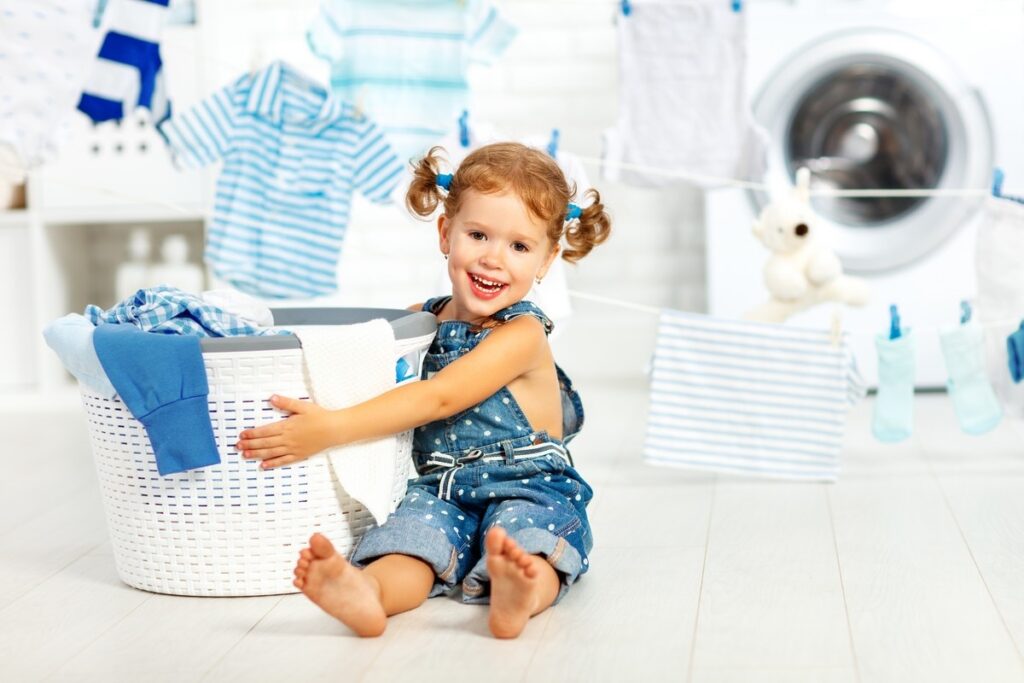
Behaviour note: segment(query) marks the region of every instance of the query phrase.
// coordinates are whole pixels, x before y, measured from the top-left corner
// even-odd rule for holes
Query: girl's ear
[[[553,262],[560,252],[560,245],[556,244],[551,250],[540,270],[538,272],[536,277],[539,279],[545,277]]]
[[[438,222],[437,224],[439,236],[439,244],[441,252],[446,256],[449,254],[450,250],[449,232],[451,227],[451,222],[444,213],[438,217]]]

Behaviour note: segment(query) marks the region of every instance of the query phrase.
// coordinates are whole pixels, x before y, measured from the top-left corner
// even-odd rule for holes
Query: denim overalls
[[[488,602],[489,582],[482,542],[487,530],[500,524],[528,553],[544,555],[562,578],[559,600],[578,576],[587,571],[593,541],[585,509],[593,494],[590,487],[574,469],[565,444],[578,433],[583,421],[582,404],[568,377],[556,366],[562,397],[564,439],[560,440],[533,429],[507,387],[459,414],[415,429],[412,455],[419,476],[410,481],[405,499],[381,527],[369,530],[353,552],[352,562],[360,567],[381,556],[396,553],[418,557],[432,566],[437,577],[431,596],[443,594],[461,583],[464,602]],[[462,321],[442,321],[424,362],[424,379],[429,377],[476,347],[491,332]],[[535,316],[550,334],[552,323],[533,303],[522,301],[495,313],[491,318],[502,323],[523,315]],[[451,297],[428,300],[422,308],[436,314]]]

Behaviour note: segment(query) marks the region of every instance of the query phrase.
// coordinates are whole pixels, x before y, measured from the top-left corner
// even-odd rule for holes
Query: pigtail
[[[583,208],[578,219],[570,222],[564,233],[564,238],[570,247],[562,251],[562,258],[571,263],[575,263],[584,257],[596,246],[602,243],[609,237],[611,228],[611,219],[600,200],[600,195],[596,189],[591,188],[584,194],[585,198],[592,200],[588,205]]]
[[[443,148],[436,146],[429,150],[427,154],[417,162],[412,164],[413,170],[413,178],[406,195],[406,205],[410,211],[421,217],[426,218],[432,215],[444,199],[441,188],[437,185],[437,177],[440,172]]]

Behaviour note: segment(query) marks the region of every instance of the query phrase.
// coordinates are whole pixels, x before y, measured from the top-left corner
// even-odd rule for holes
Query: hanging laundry
[[[133,296],[106,310],[94,305],[87,305],[83,315],[94,325],[108,323],[132,325],[143,331],[192,336],[211,337],[280,334],[288,333],[254,326],[250,322],[208,302],[199,296],[172,287],[158,286],[140,290]]]
[[[1011,378],[1014,383],[1020,383],[1024,378],[1024,322],[1022,322],[1018,329],[1007,337],[1007,344],[1008,362]]]
[[[650,407],[644,451],[645,460],[651,464],[688,467],[727,473],[809,480],[836,481],[847,409],[866,393],[845,337],[835,346],[828,331],[817,331],[666,310],[661,313],[654,357]]]
[[[977,285],[975,304],[975,317],[984,330],[985,353],[988,377],[1006,413],[1015,417],[1024,417],[1024,385],[1014,383],[1008,371],[1007,339],[1016,329],[1016,324],[1024,315],[1024,262],[1020,259],[1024,251],[1024,199],[1002,195],[1002,174],[998,171],[993,196],[986,198],[976,238],[975,266]]]
[[[109,0],[104,11],[102,25],[106,32],[94,63],[92,73],[85,86],[77,107],[95,122],[123,119],[137,107],[147,108],[155,125],[170,117],[170,105],[165,86],[160,53],[160,43],[164,27],[167,23],[169,0]]]
[[[61,140],[67,133],[68,123],[89,73],[99,44],[100,34],[91,24],[97,0],[0,0],[0,147],[10,147],[0,154],[0,179],[17,184],[23,181],[26,173],[55,156]]]
[[[904,440],[912,434],[915,369],[915,338],[910,330],[901,329],[895,306],[890,306],[893,320],[889,334],[879,334],[876,338],[876,347],[878,358],[879,387],[872,418],[872,432],[879,441],[892,443]]]
[[[181,336],[166,334],[148,334],[131,325],[103,324],[96,328],[93,338],[96,353],[114,388],[133,416],[143,424],[152,446],[159,474],[163,476],[220,463],[220,459],[210,419],[207,398],[209,390],[199,339],[194,336]]]
[[[217,184],[214,215],[208,227],[205,260],[215,275],[245,293],[268,298],[302,298],[328,294],[337,290],[337,264],[349,218],[352,193],[357,190],[376,203],[388,202],[404,167],[375,124],[283,62],[276,62],[254,74],[247,74],[182,115],[177,115],[160,127],[181,165],[195,168],[223,158],[224,166]]]
[[[384,130],[403,161],[422,154],[445,133],[450,123],[468,104],[467,70],[471,62],[490,63],[503,53],[517,32],[497,11],[491,3],[483,0],[438,0],[431,2],[409,2],[405,0],[322,0],[319,13],[307,33],[312,51],[331,64],[331,87],[334,92],[374,118]]]
[[[734,11],[728,2],[717,0],[695,0],[684,2],[661,0],[639,0],[632,3],[630,14],[617,16],[620,74],[618,125],[605,132],[604,177],[638,185],[663,186],[680,182],[668,176],[623,168],[619,164],[643,165],[666,171],[680,170],[719,178],[759,179],[765,169],[766,133],[755,126],[745,99],[745,13]]]
[[[948,374],[947,388],[962,430],[968,434],[977,435],[984,434],[997,426],[1002,416],[1000,405],[986,375],[983,345],[983,331],[975,321],[967,321],[954,328],[941,332],[939,338]]]

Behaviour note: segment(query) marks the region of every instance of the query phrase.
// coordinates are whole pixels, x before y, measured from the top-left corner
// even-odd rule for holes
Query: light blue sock
[[[915,368],[915,341],[910,332],[906,331],[899,338],[891,339],[885,334],[879,334],[876,338],[876,345],[878,360],[879,388],[874,407],[872,430],[875,437],[881,442],[897,442],[908,438],[912,434]]]
[[[949,378],[947,384],[962,430],[968,434],[980,435],[994,428],[1001,420],[1001,407],[985,373],[982,345],[982,330],[972,321],[940,334],[940,341]]]

